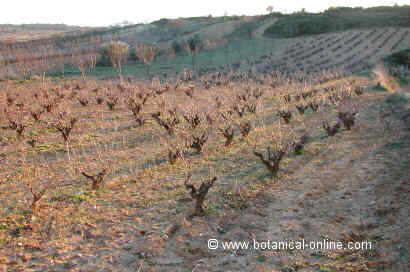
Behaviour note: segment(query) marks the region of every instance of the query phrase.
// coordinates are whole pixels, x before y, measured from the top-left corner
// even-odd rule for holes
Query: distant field
[[[230,70],[232,64],[240,63],[240,70],[245,71],[253,67],[260,71],[268,72],[276,70],[289,73],[297,71],[312,72],[318,72],[322,70],[339,69],[355,72],[367,69],[390,54],[408,48],[410,43],[410,28],[381,28],[370,30],[357,30],[347,31],[310,37],[283,39],[255,39],[230,42],[228,46],[221,46],[211,50],[205,50],[197,55],[196,62],[198,67],[204,71],[213,71],[223,69]],[[156,60],[152,65],[152,74],[159,74],[166,73],[171,76],[181,71],[185,68],[192,69],[191,56],[186,55],[171,59],[163,57]],[[145,66],[140,63],[129,63],[124,68],[124,75],[146,78]],[[116,70],[110,67],[97,67],[89,76],[105,77],[116,76]],[[75,68],[66,67],[66,75],[79,75],[79,71]]]
[[[59,35],[62,35],[68,32],[77,31],[85,31],[91,29],[87,27],[81,27],[62,25],[0,25],[0,42],[5,42],[28,41],[38,39],[44,39]]]

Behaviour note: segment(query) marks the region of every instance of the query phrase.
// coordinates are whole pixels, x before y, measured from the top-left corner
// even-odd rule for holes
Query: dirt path
[[[409,222],[409,201],[405,198],[410,186],[407,180],[408,176],[405,166],[410,160],[408,154],[410,147],[404,140],[406,133],[402,131],[400,135],[384,137],[382,127],[368,126],[344,135],[336,143],[332,141],[320,160],[314,160],[304,166],[288,179],[289,185],[278,192],[274,203],[269,206],[271,221],[267,238],[273,240],[297,240],[301,237],[309,241],[321,241],[324,237],[334,240],[368,240],[375,244],[375,252],[352,252],[345,256],[337,252],[338,258],[325,252],[319,257],[311,253],[302,251],[290,256],[286,266],[294,268],[294,263],[303,262],[306,267],[301,271],[345,271],[337,268],[351,266],[354,271],[366,271],[373,266],[376,270],[385,269],[391,271],[409,271],[409,251],[408,244],[410,232],[406,227]],[[365,126],[375,122],[374,117],[378,115],[378,107],[374,105],[361,112],[361,120]],[[277,265],[281,258],[277,256],[270,260],[272,265],[280,270],[284,265]],[[400,145],[399,149],[394,147]]]
[[[266,29],[273,25],[279,19],[275,18],[268,18],[265,22],[256,29],[252,34],[255,38],[265,38],[264,35],[264,31],[265,33]]]
[[[409,123],[398,120],[409,112],[406,107],[390,103],[391,99],[384,102],[377,99],[360,111],[360,123],[358,128],[350,132],[345,132],[337,138],[321,140],[326,142],[321,155],[305,164],[286,180],[286,184],[273,191],[275,200],[268,208],[269,227],[263,238],[271,240],[298,240],[302,237],[308,241],[321,241],[325,237],[331,240],[348,241],[372,240],[375,250],[371,251],[343,252],[323,252],[319,254],[301,250],[291,254],[274,254],[266,258],[265,267],[284,271],[409,271],[410,247],[409,249],[410,232],[408,228],[410,212],[408,194],[410,187],[408,180],[409,174],[406,167],[410,161],[410,145],[406,139],[409,135]],[[384,118],[383,123],[376,120],[381,114]]]

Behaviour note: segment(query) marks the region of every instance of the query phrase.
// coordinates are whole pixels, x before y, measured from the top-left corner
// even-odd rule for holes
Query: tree
[[[192,37],[187,40],[186,45],[187,50],[192,57],[192,67],[195,72],[196,70],[196,61],[195,63],[196,56],[198,53],[203,47],[203,43],[199,35],[197,33],[196,35]]]
[[[65,56],[64,52],[60,49],[61,50],[57,50],[56,54],[55,63],[55,68],[60,72],[63,77],[65,76],[65,64],[68,63],[67,57]]]
[[[112,66],[117,69],[120,77],[122,80],[122,67],[123,65],[127,60],[129,52],[129,46],[127,43],[120,41],[111,41],[111,42],[102,46],[102,54],[107,57],[108,57]]]
[[[180,54],[183,50],[182,46],[181,45],[178,41],[174,40],[171,45],[172,49],[176,55]]]
[[[269,5],[266,9],[269,14],[272,14],[273,12],[273,6],[270,5],[270,7]]]
[[[0,56],[0,77],[3,73],[5,74],[7,63],[7,61],[6,61],[4,56],[1,53]]]
[[[33,71],[33,57],[34,53],[29,50],[28,48],[22,47],[15,47],[17,48],[12,48],[11,55],[12,56],[11,61],[15,63],[15,66],[19,75],[26,79],[30,77],[32,75]]]
[[[145,44],[140,44],[136,46],[135,51],[138,58],[143,61],[146,66],[147,70],[147,74],[149,77],[150,71],[150,67],[157,53],[157,50],[152,46]]]
[[[86,52],[76,51],[78,52],[73,52],[71,58],[71,63],[76,66],[79,70],[81,74],[84,81],[86,80],[86,73],[90,71],[96,67],[97,59],[97,54],[92,52],[84,53]]]

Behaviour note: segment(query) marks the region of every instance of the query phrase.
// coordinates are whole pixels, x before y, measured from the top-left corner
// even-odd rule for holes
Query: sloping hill
[[[267,29],[271,28],[279,19],[279,18],[272,17],[268,17],[253,31],[253,36],[256,38],[264,38],[264,35]]]
[[[278,70],[291,73],[300,70],[311,73],[331,69],[340,69],[355,72],[368,68],[390,54],[404,49],[410,47],[410,28],[391,28],[385,27],[369,30],[353,30],[328,34],[322,34],[317,36],[288,39],[276,39],[287,41],[287,48],[281,51],[274,52],[274,56],[264,60],[265,63],[260,65],[260,70]]]
[[[17,42],[33,40],[38,39],[43,39],[51,37],[60,35],[64,35],[67,33],[86,31],[92,29],[88,27],[71,26],[60,24],[55,25],[51,24],[36,24],[14,25],[0,25],[0,42]]]
[[[358,8],[340,7],[331,8],[321,13],[313,13],[301,12],[293,14],[281,16],[277,23],[268,28],[265,34],[272,37],[294,37],[310,35],[314,35],[354,29],[365,29],[383,27],[410,27],[410,6],[382,7],[363,8],[359,7]]]
[[[285,15],[278,13],[260,16],[207,17],[172,19],[164,19],[148,24],[129,25],[125,27],[90,29],[82,31],[73,31],[44,38],[11,44],[0,43],[0,61],[10,64],[0,74],[6,75],[16,70],[13,65],[17,58],[13,57],[18,50],[27,50],[27,55],[34,56],[39,62],[41,58],[49,58],[50,62],[62,55],[68,59],[74,51],[86,54],[88,50],[95,50],[100,44],[114,39],[124,41],[130,44],[132,49],[137,43],[147,43],[152,44],[159,49],[160,63],[153,63],[153,71],[172,69],[178,71],[191,66],[191,60],[184,51],[183,42],[197,34],[208,47],[198,54],[198,65],[203,71],[216,70],[230,70],[232,65],[244,64],[241,69],[247,70],[256,68],[259,72],[278,70],[290,73],[301,70],[308,73],[331,69],[339,69],[356,72],[370,67],[386,55],[409,47],[409,29],[406,14],[410,7],[402,7],[382,7],[366,9],[336,8],[317,14],[300,13]],[[173,42],[179,43],[181,50],[176,60],[168,60]],[[142,72],[135,73],[135,62],[132,62],[128,70],[140,77],[147,76]],[[114,70],[104,69],[104,75],[114,74]],[[338,17],[337,21],[330,21],[334,17]],[[79,71],[71,69],[74,74]],[[265,46],[254,46],[259,43]],[[255,50],[247,50],[253,46]]]

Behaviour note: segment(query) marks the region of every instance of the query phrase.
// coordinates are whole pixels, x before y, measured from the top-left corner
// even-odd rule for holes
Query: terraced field
[[[274,56],[268,59],[266,65],[259,69],[276,69],[280,71],[285,71],[290,73],[301,70],[310,73],[315,73],[323,70],[336,69],[340,69],[353,72],[361,71],[370,67],[385,57],[395,52],[408,48],[410,44],[410,28],[380,28],[372,30],[357,30],[338,33],[317,35],[312,37],[287,39],[288,43],[287,49],[280,51],[275,51]]]

